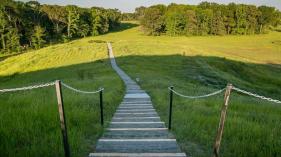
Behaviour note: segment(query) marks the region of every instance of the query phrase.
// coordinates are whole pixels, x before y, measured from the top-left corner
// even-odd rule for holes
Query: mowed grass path
[[[106,44],[94,42],[92,40],[109,41],[113,42],[113,49],[119,65],[133,78],[140,77],[140,85],[152,95],[152,100],[160,114],[161,118],[167,122],[168,104],[168,86],[174,85],[176,90],[191,95],[198,95],[210,92],[224,87],[227,82],[258,93],[280,99],[281,73],[280,67],[281,61],[281,33],[273,32],[265,35],[245,36],[226,36],[220,37],[216,36],[200,37],[169,37],[165,36],[153,37],[143,35],[134,24],[126,23],[119,31],[96,37],[92,37],[49,47],[36,51],[16,56],[0,61],[0,88],[11,87],[17,87],[24,84],[32,84],[40,82],[46,82],[61,79],[72,86],[86,90],[95,89],[101,86],[105,87],[106,117],[108,121],[122,98],[124,88],[121,81],[111,68],[107,60]],[[62,156],[62,148],[54,87],[49,88],[11,94],[0,95],[0,116],[1,120],[0,135],[0,156]],[[278,156],[281,152],[280,145],[281,125],[281,106],[234,93],[232,94],[221,151],[223,156]],[[175,96],[173,124],[173,132],[179,141],[181,146],[186,153],[193,156],[210,156],[219,118],[219,114],[223,99],[223,94],[215,97],[201,100],[187,100]],[[101,135],[102,129],[99,124],[99,118],[98,97],[89,95],[83,96],[64,89],[64,94],[73,156],[85,156],[94,148],[95,140]]]
[[[79,89],[91,91],[96,90],[100,87],[104,87],[104,105],[105,121],[110,121],[113,114],[123,95],[124,88],[120,79],[111,68],[107,55],[106,48],[104,43],[94,43],[88,38],[69,43],[52,46],[39,50],[8,58],[4,60],[0,61],[0,89],[5,88],[20,87],[24,85],[31,85],[49,82],[59,79],[72,86]],[[46,88],[28,91],[0,94],[0,156],[7,157],[22,156],[26,157],[33,156],[48,156],[52,157],[59,156],[63,156],[63,145],[61,139],[60,124],[58,116],[58,109],[56,99],[55,86]],[[89,152],[94,151],[96,139],[102,134],[103,129],[100,125],[99,102],[99,95],[85,95],[73,92],[63,87],[63,93],[71,153],[73,157],[87,156]]]

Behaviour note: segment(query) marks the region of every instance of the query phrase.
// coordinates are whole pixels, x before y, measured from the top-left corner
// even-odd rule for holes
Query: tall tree
[[[185,31],[186,35],[196,35],[197,25],[197,21],[196,14],[194,10],[187,10],[186,13],[186,22]]]
[[[18,51],[20,50],[20,46],[19,39],[20,38],[18,32],[16,28],[9,28],[9,29],[6,35],[7,41],[6,39],[6,44],[8,52],[14,51]]]
[[[231,34],[234,33],[234,29],[236,24],[235,19],[236,4],[235,3],[231,3],[229,4],[224,8],[223,13],[224,23],[226,31],[227,34]]]
[[[40,11],[45,13],[47,14],[49,18],[52,22],[55,27],[56,28],[54,28],[57,35],[60,35],[63,28],[65,28],[67,24],[66,25],[67,21],[66,18],[65,18],[67,14],[66,10],[63,7],[55,5],[54,6],[50,5],[43,5],[40,9]]]
[[[216,13],[215,11],[212,19],[211,29],[211,33],[215,35],[224,35],[225,33],[225,28],[223,20],[223,18],[220,11],[216,11]]]
[[[256,31],[258,24],[257,18],[259,17],[261,13],[257,8],[256,6],[250,5],[248,7],[247,5],[246,14],[247,15],[246,18],[247,22],[246,23],[246,33],[249,34],[254,34]]]
[[[70,38],[75,34],[76,34],[78,29],[79,19],[80,15],[79,15],[77,6],[72,5],[68,5],[66,8],[67,12],[67,37]]]
[[[45,42],[45,40],[43,39],[45,35],[45,29],[44,29],[40,26],[35,26],[33,35],[32,36],[32,44],[35,49],[38,49],[42,47],[42,46]]]
[[[203,9],[198,9],[196,10],[197,20],[197,35],[206,35],[210,33],[211,24],[213,16],[213,14],[212,10],[208,9],[202,10]]]
[[[245,34],[246,32],[246,28],[247,22],[246,18],[247,16],[246,11],[246,7],[243,5],[238,5],[236,8],[235,14],[236,22],[236,33],[239,34]]]
[[[120,25],[121,13],[121,12],[116,9],[108,9],[106,12],[107,15],[106,16],[108,17],[109,29],[113,29],[119,26]]]
[[[99,8],[92,8],[92,35],[94,36],[108,32],[109,28],[109,24],[108,19],[105,15],[103,9]]]
[[[7,26],[8,22],[7,22],[5,14],[4,7],[0,5],[0,31],[1,37],[2,49],[6,50],[4,49],[6,49],[5,37],[5,33]]]
[[[166,7],[162,5],[157,5],[159,6],[154,6],[150,7],[145,10],[144,18],[141,21],[141,23],[143,26],[144,31],[149,35],[160,35],[163,31],[164,33],[165,27],[165,20],[164,16]]]
[[[274,7],[260,6],[259,8],[258,6],[258,10],[262,13],[261,14],[258,19],[259,28],[259,32],[262,33],[266,28],[268,26],[272,23],[273,20],[274,22],[274,15],[275,9]]]
[[[179,35],[183,35],[184,33],[185,28],[186,24],[186,16],[184,12],[176,12],[170,11],[172,12],[167,12],[166,17],[165,15],[166,23],[166,28],[167,32],[165,32],[169,35],[174,36]]]
[[[135,10],[135,15],[137,20],[142,20],[144,18],[146,7],[142,6],[141,7],[137,7]]]

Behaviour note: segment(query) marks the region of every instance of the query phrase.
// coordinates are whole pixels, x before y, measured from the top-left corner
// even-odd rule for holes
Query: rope
[[[42,88],[50,86],[55,85],[55,82],[52,82],[48,83],[37,85],[22,87],[18,88],[4,89],[0,89],[0,93],[12,92],[19,91],[31,90],[33,89]]]
[[[216,95],[221,93],[226,89],[224,88],[220,90],[216,91],[215,92],[204,95],[196,96],[190,96],[184,95],[180,93],[175,91],[176,90],[171,89],[171,87],[168,87],[168,89],[177,95],[185,98],[193,99],[204,98]]]
[[[281,104],[281,101],[279,100],[277,100],[263,96],[256,94],[243,90],[236,87],[233,87],[232,89],[238,92],[251,96],[261,99],[276,103]]]
[[[72,87],[62,82],[61,83],[62,85],[67,88],[75,92],[86,94],[94,94],[104,90],[104,88],[100,88],[99,90],[95,91],[83,91]]]

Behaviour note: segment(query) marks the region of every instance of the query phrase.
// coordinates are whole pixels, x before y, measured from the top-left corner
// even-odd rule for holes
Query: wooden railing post
[[[217,134],[214,145],[213,152],[213,157],[217,157],[219,156],[219,152],[220,146],[221,141],[224,128],[224,125],[227,113],[228,104],[232,88],[233,87],[232,84],[228,84],[225,92],[224,99],[224,103],[221,109],[221,111],[220,120],[217,132]]]
[[[62,92],[61,87],[61,83],[58,79],[58,82],[57,80],[55,84],[56,90],[56,91],[58,106],[60,120],[61,130],[63,138],[64,149],[65,157],[70,157],[70,149],[68,141],[67,129],[65,117],[64,108]]]
[[[100,99],[100,116],[101,124],[103,127],[104,122],[103,113],[103,91],[101,87],[100,89],[100,93],[99,91]]]
[[[171,125],[172,122],[172,111],[173,97],[173,91],[172,91],[174,87],[172,85],[170,88],[170,97],[169,112],[169,124],[168,128],[170,131],[171,128],[172,123]]]

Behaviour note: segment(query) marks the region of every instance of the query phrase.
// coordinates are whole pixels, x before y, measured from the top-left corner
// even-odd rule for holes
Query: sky
[[[261,5],[273,6],[281,10],[281,0],[36,0],[42,4],[51,4],[64,5],[73,4],[81,7],[85,7],[89,8],[93,6],[97,6],[107,8],[116,8],[122,11],[123,12],[134,12],[135,8],[141,6],[150,6],[156,4],[168,4],[172,3],[187,4],[198,4],[203,1],[214,2],[216,2],[222,4],[227,4],[231,2],[249,4],[254,4],[258,6]],[[31,0],[20,0],[26,2]]]

